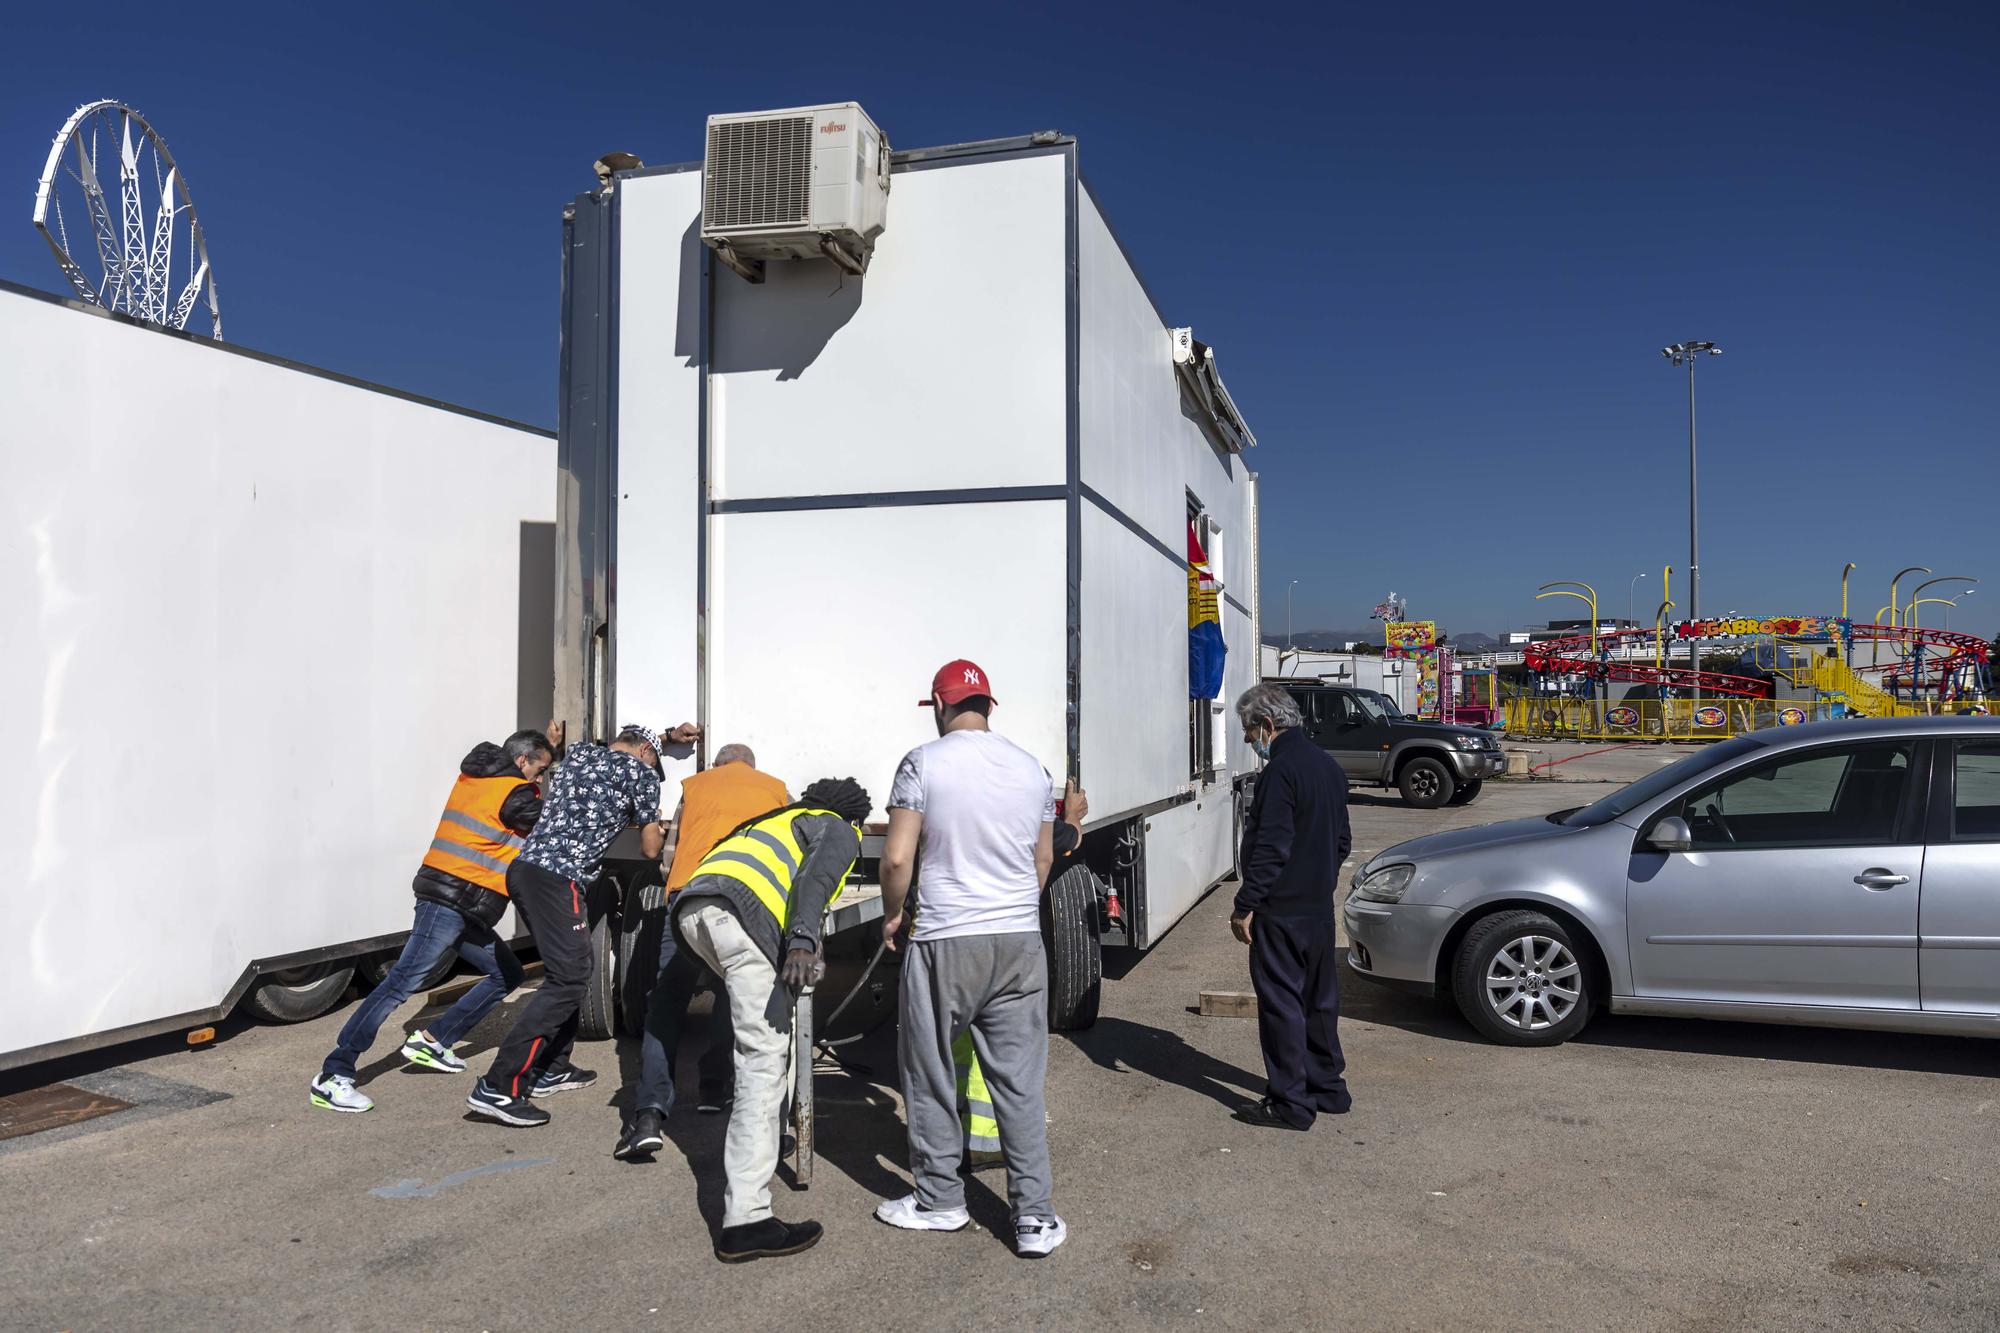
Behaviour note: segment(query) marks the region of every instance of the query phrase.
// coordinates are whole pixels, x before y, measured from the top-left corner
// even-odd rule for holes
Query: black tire
[[[356,965],[356,977],[372,988],[378,986],[384,981],[400,955],[400,949],[381,951],[364,957]],[[419,991],[428,990],[438,985],[453,973],[459,961],[455,947],[443,954],[417,986]]]
[[[1044,897],[1043,934],[1048,964],[1049,1029],[1055,1032],[1085,1030],[1096,1022],[1101,995],[1102,950],[1098,911],[1100,896],[1098,880],[1086,865],[1074,864],[1055,878]]]
[[[1459,784],[1449,803],[1454,806],[1463,806],[1472,803],[1477,797],[1483,787],[1484,779],[1475,779]]]
[[[1420,755],[1406,761],[1397,774],[1397,786],[1406,804],[1423,809],[1436,809],[1449,804],[1458,786],[1449,768],[1442,760],[1426,755]]]
[[[643,1031],[650,994],[657,977],[661,933],[666,927],[664,886],[652,885],[626,895],[622,908],[618,956],[619,1017],[624,1033],[635,1035]]]
[[[1475,923],[1460,943],[1452,967],[1452,995],[1463,1017],[1485,1037],[1499,1044],[1542,1047],[1562,1044],[1578,1033],[1589,1020],[1596,1003],[1594,973],[1590,956],[1562,923],[1542,913],[1529,910],[1500,911]],[[1544,954],[1544,942],[1560,945],[1560,956],[1551,953],[1543,984],[1533,989],[1540,1003],[1504,1002],[1506,995],[1520,995],[1528,988],[1517,986],[1512,993],[1487,988],[1502,951],[1526,949],[1534,955]],[[1560,1016],[1560,981],[1568,981],[1576,997]],[[1567,968],[1575,969],[1552,985],[1545,979]],[[1540,1027],[1530,1025],[1538,1018],[1553,1020]],[[1510,953],[1512,962],[1522,961]]]
[[[242,998],[242,1007],[256,1017],[272,1023],[298,1023],[317,1018],[334,1007],[345,993],[356,971],[352,959],[342,960],[287,969],[257,978]]]
[[[591,965],[580,1010],[578,1036],[585,1040],[607,1040],[616,1036],[618,1029],[619,971],[619,887],[607,874],[592,890],[588,911]]]

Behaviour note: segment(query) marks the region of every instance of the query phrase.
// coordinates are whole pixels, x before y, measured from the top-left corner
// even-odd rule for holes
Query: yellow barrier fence
[[[1851,716],[1857,711],[1844,700],[1722,699],[1608,702],[1590,699],[1524,696],[1506,700],[1506,729],[1509,734],[1536,738],[1599,741],[1677,740],[1686,741],[1720,740],[1755,730]],[[1989,705],[1958,701],[1903,701],[1875,709],[1859,708],[1869,716],[1953,715],[1972,707],[1984,708]]]

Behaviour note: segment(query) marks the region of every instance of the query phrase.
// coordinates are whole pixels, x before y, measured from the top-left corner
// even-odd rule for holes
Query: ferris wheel
[[[217,341],[223,338],[218,296],[202,230],[186,183],[164,142],[140,113],[114,100],[98,100],[77,108],[56,136],[37,186],[34,219],[70,283],[84,301],[173,329],[188,330],[191,319]],[[115,208],[107,194],[107,182],[116,184]]]

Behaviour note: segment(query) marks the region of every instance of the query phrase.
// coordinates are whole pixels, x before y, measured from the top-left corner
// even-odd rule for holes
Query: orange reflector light
[[[217,1035],[214,1027],[204,1027],[187,1032],[186,1042],[191,1046],[206,1044],[213,1041]]]

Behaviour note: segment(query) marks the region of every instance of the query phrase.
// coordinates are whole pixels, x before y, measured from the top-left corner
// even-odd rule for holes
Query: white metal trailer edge
[[[279,1017],[308,1018],[337,1002],[357,962],[399,947],[411,921],[411,880],[459,761],[474,742],[547,721],[554,532],[548,433],[0,283],[0,436],[8,465],[0,585],[9,626],[0,687],[22,706],[21,750],[0,774],[0,1069],[221,1018],[243,998]]]
[[[1218,380],[1177,365],[1174,336],[1081,177],[1073,139],[1044,135],[895,154],[887,226],[864,277],[846,276],[825,260],[772,262],[760,284],[731,273],[701,244],[701,164],[629,171],[565,209],[556,710],[576,735],[601,737],[621,721],[701,720],[707,748],[742,741],[795,790],[818,776],[855,775],[882,806],[899,756],[935,734],[920,700],[937,665],[963,655],[984,665],[996,685],[995,726],[1091,794],[1084,857],[1123,909],[1115,920],[1098,901],[1067,928],[1084,934],[1094,978],[1096,942],[1150,946],[1233,868],[1239,779],[1255,766],[1225,709],[1258,675],[1256,481],[1239,450],[1250,440]],[[1229,658],[1220,700],[1189,704],[1187,528],[1197,514],[1210,537]],[[635,933],[645,912],[613,877],[598,908],[624,928],[600,930],[602,989],[616,976],[628,1006],[641,994],[649,965]],[[843,900],[835,931],[880,915],[873,890]]]

